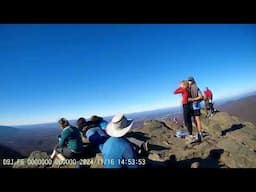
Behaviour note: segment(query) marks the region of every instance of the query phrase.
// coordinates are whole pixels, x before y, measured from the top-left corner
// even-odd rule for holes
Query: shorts
[[[200,109],[195,109],[197,110],[192,110],[192,116],[200,116],[201,114]]]

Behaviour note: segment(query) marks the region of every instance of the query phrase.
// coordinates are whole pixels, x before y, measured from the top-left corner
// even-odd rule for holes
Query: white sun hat
[[[129,119],[128,119],[121,113],[117,113],[112,119],[110,123],[109,122],[106,128],[106,131],[109,136],[116,137],[121,137],[128,133],[130,129],[131,129],[133,124],[133,120]]]

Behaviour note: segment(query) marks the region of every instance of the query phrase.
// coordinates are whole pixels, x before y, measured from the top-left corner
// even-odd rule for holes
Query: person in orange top
[[[182,100],[183,112],[183,116],[185,125],[188,130],[189,134],[192,136],[192,123],[191,116],[192,118],[191,109],[191,104],[192,103],[188,102],[189,94],[188,85],[189,87],[188,81],[183,80],[180,84],[180,87],[174,91],[174,94],[182,94]]]

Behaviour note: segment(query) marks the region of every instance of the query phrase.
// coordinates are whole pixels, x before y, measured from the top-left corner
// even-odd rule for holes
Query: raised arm
[[[175,94],[179,94],[184,92],[184,89],[180,87],[173,92]]]

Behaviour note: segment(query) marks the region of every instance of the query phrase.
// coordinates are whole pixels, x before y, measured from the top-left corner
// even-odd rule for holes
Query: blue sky
[[[88,117],[93,114],[106,115],[111,115],[117,112],[128,113],[180,105],[180,95],[172,95],[173,90],[178,87],[180,81],[191,75],[194,76],[199,86],[202,90],[208,85],[214,92],[215,98],[222,98],[240,94],[249,91],[255,90],[256,80],[255,76],[256,68],[256,25],[204,24],[162,24],[149,25],[141,24],[89,24],[70,24],[62,25],[58,24],[26,25],[0,24],[0,86],[1,90],[0,99],[0,125],[8,125],[25,124],[47,122],[52,122],[63,116],[69,119],[76,119],[81,116]]]

